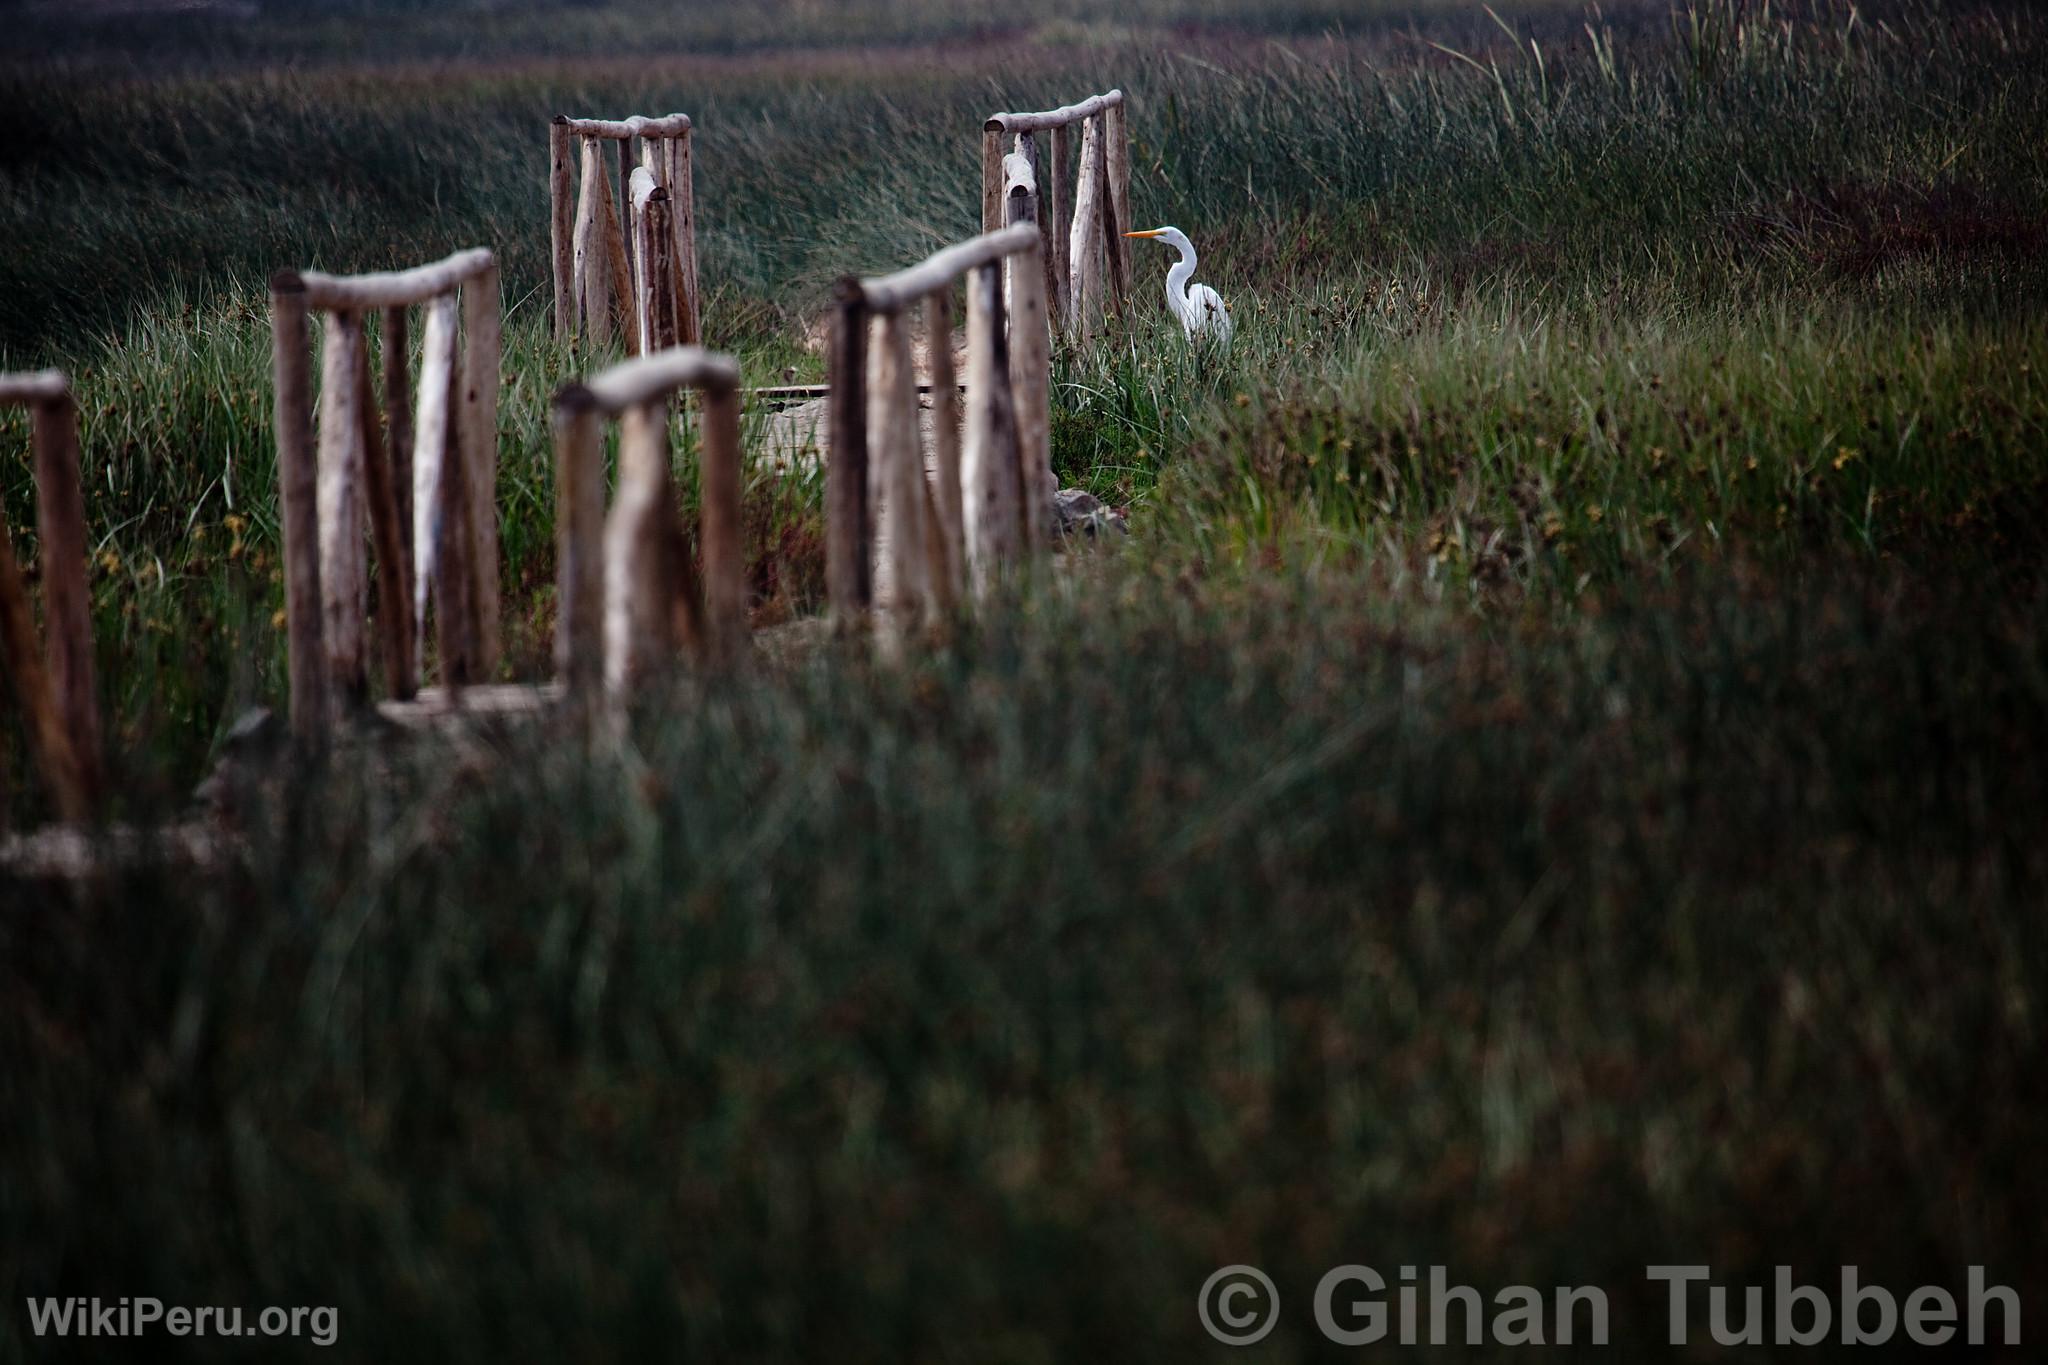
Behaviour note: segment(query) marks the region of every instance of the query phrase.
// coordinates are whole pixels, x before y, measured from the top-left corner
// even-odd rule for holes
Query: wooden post
[[[618,138],[618,212],[623,234],[622,245],[627,271],[628,298],[637,301],[639,291],[637,248],[634,238],[635,228],[631,212],[631,176],[636,164],[633,154],[634,137]],[[643,153],[651,147],[655,140],[644,138],[640,142]],[[625,323],[629,329],[634,325],[630,315]]]
[[[48,787],[61,818],[74,824],[92,818],[94,801],[81,772],[36,635],[35,619],[4,518],[0,518],[0,665],[0,675],[10,681],[23,717],[23,728],[34,766]],[[0,824],[4,824],[4,789],[0,789]]]
[[[375,557],[377,592],[376,613],[387,691],[393,698],[408,700],[416,693],[416,673],[411,652],[410,595],[406,588],[404,538],[392,464],[388,462],[371,386],[367,354],[367,325],[358,329],[358,346],[364,350],[355,367],[358,387],[356,411],[359,422],[365,497],[369,512]]]
[[[1054,286],[1049,290],[1049,307],[1056,325],[1066,326],[1071,301],[1070,236],[1071,227],[1069,189],[1074,179],[1071,125],[1063,125],[1053,129],[1050,184],[1040,182],[1041,210],[1050,232]]]
[[[876,568],[876,604],[895,623],[906,627],[926,612],[931,602],[924,468],[918,434],[918,398],[907,326],[900,313],[887,313],[875,321],[868,400],[869,446],[880,490],[876,544],[887,560]]]
[[[1011,312],[1009,316],[1009,377],[1015,408],[1025,558],[1036,558],[1051,544],[1051,519],[1057,482],[1050,465],[1050,336],[1045,299],[1043,264],[1035,252],[1009,257]],[[1017,184],[1009,192],[1009,215],[1012,223],[1027,221],[1036,208],[1027,189]]]
[[[473,594],[474,653],[471,660],[475,681],[487,680],[496,669],[500,651],[499,543],[496,505],[498,410],[501,382],[501,307],[498,266],[494,263],[465,283],[461,292],[465,344],[461,368],[463,407],[458,427],[462,438],[463,480],[467,503],[470,584]]]
[[[385,441],[390,463],[390,478],[400,537],[401,594],[396,605],[402,617],[412,600],[413,549],[411,460],[413,447],[412,396],[409,374],[407,307],[394,304],[382,309],[382,362]],[[417,659],[407,650],[413,661],[406,693],[396,695],[410,696],[417,679]]]
[[[1106,111],[1105,138],[1105,157],[1111,225],[1105,239],[1115,263],[1112,275],[1116,302],[1121,313],[1128,298],[1133,275],[1132,242],[1121,234],[1132,229],[1130,194],[1130,155],[1128,125],[1128,101],[1128,96]]]
[[[1084,125],[1078,183],[1070,241],[1071,297],[1068,315],[1069,333],[1082,341],[1093,335],[1101,313],[1102,292],[1103,216],[1100,199],[1104,183],[1102,141],[1099,118],[1089,118]]]
[[[644,165],[634,172],[633,214],[636,221],[635,239],[641,252],[637,270],[639,295],[636,302],[642,355],[677,345],[675,310],[677,304],[672,257],[674,236],[670,222],[670,197]]]
[[[984,128],[982,154],[982,230],[985,234],[1001,227],[1002,204],[1001,200],[1003,145],[1005,135],[999,123]]]
[[[829,357],[828,438],[829,453],[826,471],[827,589],[832,613],[843,626],[859,618],[871,605],[870,547],[867,507],[868,463],[864,393],[867,320],[857,281],[846,279],[839,286]]]
[[[94,665],[90,598],[86,575],[87,550],[80,474],[77,407],[69,392],[34,404],[31,417],[49,680],[70,742],[71,754],[87,800],[96,800],[102,785],[102,743]]]
[[[1128,291],[1124,248],[1129,244],[1120,236],[1123,228],[1116,214],[1114,184],[1109,165],[1112,150],[1107,130],[1111,110],[1103,114],[1103,155],[1100,161],[1102,178],[1098,190],[1101,219],[1100,233],[1102,242],[1105,273],[1104,284],[1104,310],[1120,312]]]
[[[555,652],[556,671],[571,698],[586,698],[604,677],[604,561],[603,557],[604,479],[602,420],[593,397],[578,384],[559,393],[552,408],[556,464],[557,613]]]
[[[557,341],[567,341],[575,333],[576,319],[577,276],[575,272],[575,243],[580,240],[573,228],[575,209],[572,203],[575,189],[572,159],[572,140],[565,116],[557,115],[550,126],[550,169],[549,173],[551,256],[554,291],[554,333]],[[394,449],[400,448],[394,431],[393,438]]]
[[[597,149],[597,138],[584,138],[581,159],[581,184],[574,230],[574,270],[576,286],[577,313],[585,338],[594,346],[608,343],[611,336],[611,312],[605,297],[607,274],[602,262],[603,245],[598,239],[603,229],[597,180],[602,166]]]
[[[672,603],[678,585],[671,571],[676,536],[673,526],[676,518],[668,468],[667,405],[665,396],[634,405],[622,414],[617,495],[605,532],[605,685],[608,696],[621,701],[655,669],[669,663],[677,644]]]
[[[704,391],[700,461],[701,532],[700,539],[705,606],[704,625],[709,654],[716,663],[731,663],[740,657],[747,634],[747,591],[742,495],[739,394],[736,389],[721,387]]]
[[[930,369],[929,377],[933,401],[933,473],[934,535],[941,567],[936,584],[941,605],[949,608],[965,597],[965,564],[960,457],[959,399],[952,343],[953,328],[952,287],[948,285],[928,296],[926,307],[926,329]]]
[[[1050,215],[1046,211],[1047,197],[1045,179],[1050,167],[1039,157],[1036,136],[1026,133],[1017,138],[1017,154],[1023,156],[1030,168],[1033,197],[1031,205],[1031,219],[1039,228],[1041,240],[1040,258],[1043,277],[1040,295],[1049,299],[1057,293],[1056,267],[1053,246],[1056,230]],[[1014,192],[1006,171],[1006,198],[1005,225],[1019,221],[1012,198]]]
[[[415,568],[414,629],[423,640],[429,592],[437,615],[442,679],[451,701],[470,678],[474,653],[471,609],[474,598],[467,579],[468,520],[466,516],[457,399],[457,300],[444,294],[427,302],[413,463]]]
[[[633,296],[620,215],[601,157],[595,157],[599,186],[600,232],[609,272],[609,285],[613,306],[618,310],[617,323],[625,335],[627,355],[637,354],[637,329],[631,314]]]
[[[967,417],[963,456],[964,536],[970,584],[975,596],[985,595],[1016,555],[1021,528],[1017,443],[1001,303],[1001,262],[977,268],[968,277],[968,346]]]
[[[366,576],[364,558],[362,417],[357,408],[364,388],[358,369],[364,358],[361,314],[341,309],[324,315],[321,388],[317,437],[320,576],[322,587],[322,627],[328,659],[330,694],[345,708],[361,707],[368,699],[364,635]]]
[[[295,737],[302,743],[316,743],[325,737],[329,723],[327,664],[322,632],[317,477],[312,438],[308,323],[304,287],[296,272],[281,272],[271,279],[273,349],[274,429],[280,494],[287,621],[290,722]]]
[[[702,345],[702,323],[695,243],[692,131],[685,129],[667,143],[671,158],[668,187],[675,243],[674,255],[677,295],[677,334],[681,344]]]

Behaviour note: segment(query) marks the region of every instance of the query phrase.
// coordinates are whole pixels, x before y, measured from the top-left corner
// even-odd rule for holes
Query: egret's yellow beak
[[[1128,238],[1156,238],[1164,229],[1132,231],[1121,234]]]

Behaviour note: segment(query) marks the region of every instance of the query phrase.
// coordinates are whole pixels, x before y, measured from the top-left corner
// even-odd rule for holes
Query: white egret
[[[1207,284],[1189,284],[1197,264],[1197,254],[1189,238],[1178,228],[1169,226],[1150,230],[1126,232],[1125,237],[1155,239],[1177,248],[1182,258],[1168,271],[1166,290],[1170,311],[1181,321],[1189,340],[1212,336],[1220,344],[1228,344],[1234,329],[1233,322],[1221,296]]]

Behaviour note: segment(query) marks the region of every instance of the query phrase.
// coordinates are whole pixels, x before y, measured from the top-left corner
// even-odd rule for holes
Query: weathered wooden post
[[[1062,124],[1053,130],[1050,184],[1041,187],[1041,201],[1045,224],[1050,240],[1053,285],[1048,292],[1048,307],[1054,325],[1064,327],[1069,313],[1071,297],[1069,187],[1073,182],[1073,155],[1071,126]]]
[[[309,330],[304,283],[298,273],[285,271],[271,279],[274,407],[273,420],[280,496],[287,620],[290,721],[293,734],[304,744],[324,740],[330,724],[327,683],[329,668],[323,639],[317,474],[312,437]]]
[[[580,383],[564,387],[553,401],[553,423],[556,470],[557,617],[554,654],[557,672],[572,700],[586,700],[603,681],[604,535],[604,475],[602,417],[594,397]]]
[[[952,341],[953,329],[952,287],[950,283],[926,296],[926,319],[933,412],[933,483],[934,537],[938,567],[934,580],[940,607],[949,610],[965,597],[965,560],[960,448],[960,405]]]
[[[833,614],[840,623],[849,624],[864,615],[871,605],[872,580],[869,559],[868,490],[869,462],[866,442],[865,383],[868,320],[859,282],[851,278],[841,281],[833,322],[829,363],[828,430],[829,458],[826,470],[827,591]]]
[[[322,630],[328,661],[330,696],[346,708],[362,707],[368,696],[363,634],[366,594],[364,555],[362,420],[357,409],[363,387],[356,367],[363,355],[361,314],[347,310],[327,311],[324,320],[318,439],[317,501],[319,512],[320,579],[322,587]]]
[[[577,292],[575,216],[577,207],[572,203],[575,191],[572,138],[566,116],[556,115],[550,126],[550,170],[549,174],[551,257],[554,292],[554,333],[557,340],[567,342],[575,333]]]
[[[1006,131],[1001,119],[990,119],[984,128],[982,150],[982,233],[992,232],[1000,228],[1003,210],[1001,198],[1003,146]]]
[[[695,240],[696,215],[694,205],[692,131],[686,119],[682,128],[667,144],[670,158],[667,186],[670,198],[671,216],[675,244],[673,255],[677,293],[677,337],[682,344],[701,345],[701,308]]]
[[[4,520],[0,518],[0,662],[6,665],[0,672],[10,683],[23,717],[23,727],[33,765],[47,786],[62,819],[72,822],[89,820],[95,808],[91,793],[83,777],[37,637],[34,614]],[[0,783],[0,826],[5,824],[5,787]]]
[[[100,724],[94,675],[76,406],[63,373],[47,370],[28,374],[0,375],[0,405],[26,405],[29,411],[48,656],[37,638],[33,611],[7,529],[0,523],[0,658],[20,706],[33,765],[49,788],[61,817],[75,823],[92,817],[102,788]],[[0,821],[4,821],[4,784],[0,784]]]
[[[743,474],[740,438],[740,399],[737,384],[712,381],[703,385],[702,434],[700,448],[701,553],[705,602],[704,619],[707,652],[714,663],[729,664],[740,658],[747,635],[747,592],[742,495]]]
[[[670,220],[671,197],[645,165],[633,172],[633,216],[635,220],[635,240],[640,254],[636,269],[639,293],[636,301],[641,353],[650,354],[677,344],[676,310],[680,301],[675,286],[672,252],[676,241]]]
[[[1104,186],[1102,137],[1099,117],[1092,117],[1084,122],[1078,181],[1069,251],[1072,274],[1071,299],[1068,316],[1070,333],[1082,341],[1093,335],[1102,311],[1103,210],[1100,197]]]
[[[87,800],[96,800],[102,788],[102,741],[93,658],[90,596],[86,576],[87,551],[81,483],[77,407],[65,380],[60,390],[31,403],[32,442],[38,514],[49,676]]]
[[[622,413],[617,496],[605,532],[605,682],[608,696],[621,700],[654,671],[668,664],[680,644],[675,611],[681,561],[676,552],[680,540],[669,468],[666,394],[635,402]]]
[[[430,300],[426,307],[413,465],[416,562],[414,628],[423,638],[430,592],[436,616],[441,672],[450,703],[475,676],[474,593],[468,577],[470,528],[459,426],[457,300],[444,294]]]
[[[986,595],[1017,556],[1021,531],[1020,484],[1016,422],[1012,399],[1002,303],[1000,261],[975,268],[968,276],[968,342],[967,413],[963,458],[964,537],[970,587],[977,596]]]
[[[356,413],[360,426],[359,445],[363,455],[364,491],[375,555],[377,591],[377,618],[387,689],[393,697],[404,701],[415,695],[417,671],[412,658],[412,632],[410,626],[410,595],[406,585],[406,557],[394,466],[388,462],[370,381],[367,351],[367,321],[357,332],[357,346],[364,351],[354,367],[358,386]],[[403,311],[390,307],[385,314]]]
[[[596,181],[600,168],[596,139],[587,137],[582,140],[580,185],[573,237],[576,313],[582,336],[593,344],[602,345],[610,341],[610,313],[603,305],[605,277],[600,258],[602,247],[598,239],[603,227]]]
[[[1120,314],[1128,301],[1133,267],[1131,241],[1121,234],[1133,228],[1130,201],[1130,166],[1127,99],[1120,98],[1105,111],[1105,166],[1108,189],[1107,204],[1111,220],[1104,237],[1115,262],[1112,271],[1113,292]]]
[[[412,404],[413,399],[409,377],[407,305],[394,303],[382,309],[382,383],[385,420],[385,441],[390,457],[390,476],[400,533],[401,608],[410,603],[413,554],[411,507]]]
[[[1007,258],[1010,278],[1009,378],[1015,403],[1025,557],[1033,559],[1045,551],[1051,540],[1051,515],[1057,484],[1050,466],[1050,342],[1041,249]],[[1040,209],[1032,168],[1015,155],[1006,162],[1006,200],[1009,225],[1032,224]]]
[[[498,268],[494,261],[465,280],[460,293],[464,331],[461,371],[462,411],[459,423],[467,522],[468,571],[472,593],[473,681],[485,681],[496,670],[500,652],[500,592],[496,490],[499,392],[501,385],[501,306]]]
[[[878,316],[871,338],[875,351],[870,373],[868,399],[869,447],[879,484],[880,497],[876,541],[886,555],[877,575],[876,602],[894,624],[906,627],[927,613],[931,597],[924,469],[918,430],[918,400],[908,329],[899,311]]]

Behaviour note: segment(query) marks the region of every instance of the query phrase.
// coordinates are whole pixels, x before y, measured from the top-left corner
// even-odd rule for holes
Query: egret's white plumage
[[[1181,323],[1189,339],[1212,337],[1219,343],[1228,344],[1235,327],[1221,296],[1207,284],[1189,284],[1197,264],[1197,254],[1189,238],[1177,228],[1170,227],[1125,233],[1126,237],[1155,239],[1178,248],[1181,258],[1168,272],[1166,290],[1170,310]]]

